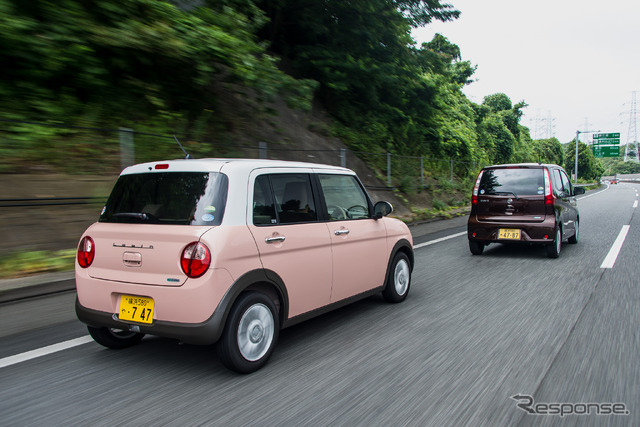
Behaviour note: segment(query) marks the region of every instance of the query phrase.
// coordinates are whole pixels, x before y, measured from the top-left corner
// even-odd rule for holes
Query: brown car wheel
[[[476,240],[469,240],[469,246],[470,252],[474,255],[481,255],[483,252],[485,245],[484,243]]]
[[[555,230],[555,234],[554,241],[546,247],[548,258],[558,258],[561,250],[562,236],[562,231],[560,226],[556,226]]]

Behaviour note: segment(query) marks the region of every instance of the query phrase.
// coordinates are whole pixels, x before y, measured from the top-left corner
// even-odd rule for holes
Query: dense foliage
[[[601,162],[604,169],[604,175],[611,176],[618,174],[640,174],[640,164],[633,161],[629,161],[625,162],[622,157],[618,158],[604,158]]]
[[[440,34],[418,47],[411,37],[412,28],[458,18],[460,11],[440,0],[178,0],[172,2],[159,0],[84,0],[34,1],[0,0],[0,117],[2,169],[10,172],[18,160],[44,160],[52,155],[52,149],[66,151],[81,159],[103,155],[108,149],[99,145],[86,148],[77,130],[47,128],[24,121],[106,128],[126,126],[152,133],[177,133],[183,137],[208,141],[227,140],[239,115],[265,120],[264,106],[276,99],[285,99],[292,108],[308,110],[315,99],[332,117],[331,133],[341,138],[353,151],[456,159],[456,173],[463,177],[482,164],[528,161],[547,161],[560,164],[571,159],[557,140],[532,141],[527,130],[520,122],[526,102],[513,103],[504,92],[487,96],[480,105],[466,99],[461,88],[472,83],[476,66],[461,59],[460,48]],[[207,154],[206,143],[193,148]],[[149,146],[157,156],[164,154],[156,146]],[[585,172],[593,160],[585,156]],[[74,164],[66,159],[59,166]]]
[[[240,10],[225,2],[212,2],[212,7],[199,7],[186,11],[164,1],[149,0],[113,1],[81,1],[77,0],[37,1],[0,0],[0,110],[3,119],[106,128],[130,127],[136,130],[157,133],[179,133],[185,137],[205,137],[225,130],[225,121],[233,114],[220,106],[238,97],[246,103],[257,103],[279,96],[285,97],[297,108],[309,108],[314,82],[296,80],[279,70],[276,61],[256,35],[265,22],[263,13],[250,3]],[[3,122],[6,137],[0,143],[0,154],[9,155],[20,149],[32,161],[42,161],[55,156],[54,150],[92,158],[101,153],[100,147],[88,148],[81,154],[87,137],[73,130]]]

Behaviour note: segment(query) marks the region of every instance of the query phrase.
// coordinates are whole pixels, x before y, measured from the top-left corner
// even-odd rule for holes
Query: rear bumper
[[[223,323],[220,311],[216,311],[209,319],[204,322],[195,324],[171,322],[155,320],[150,324],[144,324],[120,321],[113,313],[99,311],[84,307],[76,297],[75,311],[78,319],[89,326],[115,328],[176,339],[191,344],[197,344],[206,345],[215,343],[219,338],[222,331],[221,326]]]
[[[468,240],[472,240],[481,241],[487,243],[495,242],[504,243],[524,243],[549,244],[553,242],[555,234],[555,218],[552,216],[541,222],[534,223],[530,222],[511,222],[507,223],[503,222],[497,223],[498,222],[478,221],[475,216],[470,216],[467,227]],[[519,240],[503,239],[498,239],[498,233],[499,229],[517,229],[521,231]]]

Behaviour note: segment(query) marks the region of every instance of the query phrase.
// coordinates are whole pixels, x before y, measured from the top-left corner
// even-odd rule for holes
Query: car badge
[[[137,249],[154,249],[153,245],[149,245],[145,246],[144,244],[137,245],[135,244],[131,244],[121,243],[123,244],[112,243],[112,247],[126,248]]]

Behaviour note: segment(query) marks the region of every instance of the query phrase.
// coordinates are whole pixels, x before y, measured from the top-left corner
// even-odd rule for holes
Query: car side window
[[[573,193],[571,184],[568,177],[564,171],[560,171],[560,173],[565,192],[570,195],[574,194]]]
[[[558,192],[563,192],[563,183],[560,171],[559,169],[553,169],[553,181],[554,189]]]
[[[254,225],[264,225],[277,223],[273,198],[269,181],[269,177],[266,175],[261,175],[256,178],[253,197],[253,221]]]
[[[319,178],[327,209],[327,215],[330,220],[341,220],[367,218],[371,218],[369,207],[368,199],[364,191],[355,177],[351,175],[320,174]]]
[[[310,222],[317,221],[317,213],[312,190],[310,178],[309,174],[274,174],[270,176],[273,192],[276,199],[276,207],[279,223],[291,223]]]

